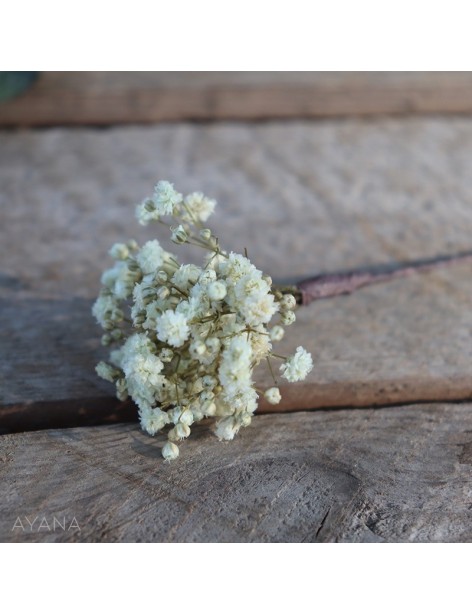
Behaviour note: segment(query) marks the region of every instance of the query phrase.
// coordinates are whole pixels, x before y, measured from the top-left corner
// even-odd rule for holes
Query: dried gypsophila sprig
[[[214,211],[216,202],[197,191],[184,197],[168,181],[158,181],[152,198],[147,198],[137,207],[136,216],[143,226],[153,221],[164,223],[170,230],[173,243],[194,245],[208,251],[203,266],[180,264],[176,257],[162,248],[157,240],[148,241],[140,248],[135,241],[114,245],[109,252],[117,263],[103,274],[100,294],[93,307],[93,314],[106,332],[102,338],[103,345],[120,344],[111,353],[109,363],[101,362],[95,367],[98,375],[116,385],[117,396],[121,401],[130,396],[138,406],[141,427],[152,436],[169,424],[168,440],[161,453],[169,460],[178,457],[179,449],[175,442],[188,438],[192,424],[208,417],[216,418],[214,431],[220,440],[231,440],[241,427],[250,425],[261,392],[269,403],[276,404],[282,399],[277,385],[262,392],[256,388],[252,378],[253,370],[264,359],[273,374],[271,359],[282,359],[280,374],[290,382],[302,381],[313,368],[312,356],[300,345],[288,359],[272,352],[272,344],[283,339],[284,328],[295,321],[296,298],[273,287],[271,278],[264,275],[243,255],[224,251],[212,231],[202,225]],[[277,314],[281,322],[269,328],[270,321]],[[163,222],[167,215],[174,219],[174,226]]]

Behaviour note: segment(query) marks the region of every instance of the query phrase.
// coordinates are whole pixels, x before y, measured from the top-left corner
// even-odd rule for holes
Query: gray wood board
[[[154,236],[165,237],[161,228],[140,229],[134,222],[133,204],[148,193],[158,178],[172,179],[182,191],[200,189],[217,198],[220,204],[213,223],[223,245],[240,252],[246,246],[254,263],[274,277],[302,277],[320,272],[422,258],[470,249],[472,187],[470,167],[472,156],[472,121],[464,119],[407,119],[403,120],[300,122],[248,126],[231,124],[112,128],[106,131],[61,129],[0,133],[1,321],[1,426],[6,430],[52,426],[65,426],[134,416],[134,411],[113,401],[111,387],[94,376],[94,364],[102,354],[98,341],[100,332],[90,317],[90,304],[98,289],[100,272],[111,263],[105,254],[112,243],[134,235],[141,241]],[[299,311],[299,321],[290,329],[280,351],[288,352],[301,343],[313,352],[316,366],[307,383],[284,388],[281,410],[341,406],[367,406],[418,401],[468,399],[472,394],[472,324],[470,266],[463,266],[364,290],[353,296],[336,298]],[[258,375],[262,385],[271,383],[265,374]]]
[[[137,425],[118,425],[6,435],[0,438],[0,540],[5,541],[52,541],[263,542],[472,542],[471,481],[472,447],[472,404],[442,405],[434,404],[399,408],[330,411],[257,416],[250,427],[240,432],[233,442],[221,443],[211,434],[208,425],[199,425],[181,448],[181,457],[169,465],[160,456],[163,435],[152,439],[139,431]],[[66,525],[66,531],[54,522],[54,518]]]
[[[417,113],[472,113],[472,74],[467,72],[182,72],[44,72],[30,90],[21,96],[0,105],[0,126],[35,126],[134,123],[192,120],[255,120],[273,118],[319,118],[350,115],[361,116],[388,114],[410,115]]]

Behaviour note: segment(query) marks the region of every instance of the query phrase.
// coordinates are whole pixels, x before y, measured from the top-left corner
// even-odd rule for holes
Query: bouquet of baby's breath
[[[109,363],[101,362],[96,367],[98,375],[116,385],[117,397],[123,401],[130,395],[137,405],[142,428],[152,436],[169,424],[168,441],[161,450],[165,459],[174,459],[180,454],[176,442],[189,437],[193,423],[208,417],[215,417],[215,433],[222,440],[231,440],[241,427],[249,425],[260,393],[272,404],[280,403],[281,396],[277,386],[262,392],[255,387],[252,376],[255,366],[265,359],[272,373],[271,359],[281,359],[280,373],[290,382],[304,379],[313,366],[311,355],[300,346],[290,358],[281,357],[272,352],[272,344],[284,336],[284,327],[295,322],[294,309],[296,305],[295,297],[272,288],[272,279],[264,275],[244,255],[223,251],[215,234],[204,225],[217,203],[197,191],[183,198],[168,181],[159,181],[155,187],[154,195],[138,205],[136,213],[140,223],[146,225],[152,221],[163,223],[170,229],[173,243],[196,245],[207,252],[203,265],[181,264],[174,255],[164,250],[157,240],[148,241],[140,248],[135,241],[114,245],[109,252],[117,263],[103,274],[100,294],[93,307],[93,314],[105,331],[101,343],[119,345],[110,354]],[[280,322],[269,328],[269,323],[277,313]],[[168,216],[174,219],[172,227],[164,221]]]

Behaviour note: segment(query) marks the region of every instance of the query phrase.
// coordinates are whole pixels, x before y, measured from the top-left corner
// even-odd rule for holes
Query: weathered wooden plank
[[[132,203],[147,193],[157,177],[169,177],[184,191],[203,189],[221,202],[214,223],[222,243],[240,252],[246,245],[254,262],[274,277],[303,276],[318,272],[425,257],[470,249],[472,184],[469,171],[472,154],[472,121],[466,120],[420,120],[273,124],[249,127],[241,125],[197,126],[180,125],[145,128],[116,128],[107,131],[54,129],[46,132],[1,133],[0,138],[0,220],[3,231],[0,247],[1,343],[1,420],[4,429],[23,429],[28,411],[32,426],[63,426],[95,419],[122,419],[125,409],[112,401],[110,387],[95,377],[93,367],[100,354],[99,333],[88,311],[111,243],[134,235],[142,240],[161,233],[158,228],[141,230],[134,224]],[[313,351],[316,365],[308,384],[286,388],[283,410],[335,406],[367,406],[418,401],[467,399],[472,395],[470,267],[462,264],[453,269],[371,288],[303,309],[280,351],[288,351],[301,343]],[[54,422],[44,421],[49,401]]]
[[[469,171],[472,154],[472,121],[464,119],[417,119],[405,120],[349,121],[275,123],[251,126],[229,124],[210,126],[187,125],[113,128],[105,131],[58,129],[0,133],[0,222],[3,233],[0,245],[2,296],[95,297],[101,270],[110,263],[106,253],[110,244],[125,237],[145,239],[167,236],[161,227],[142,228],[135,223],[133,205],[150,192],[157,178],[169,178],[184,192],[200,188],[220,202],[211,222],[226,248],[239,251],[247,247],[253,261],[274,277],[302,277],[326,271],[421,258],[470,249],[472,185]]]
[[[163,436],[152,439],[140,432],[134,424],[7,435],[0,438],[0,540],[5,541],[50,541],[277,542],[373,542],[472,542],[472,514],[470,505],[472,404],[415,406],[376,410],[338,411],[260,416],[231,443],[219,443],[202,424],[182,446],[179,460],[169,465],[159,457]],[[53,532],[54,517],[66,525],[66,531],[56,524]]]
[[[364,407],[414,402],[472,399],[472,374],[470,340],[472,328],[472,314],[461,292],[470,282],[470,271],[465,267],[454,272],[450,280],[444,271],[424,278],[398,281],[390,286],[372,288],[350,297],[341,297],[300,309],[297,322],[278,348],[287,354],[299,345],[304,345],[314,356],[315,368],[306,381],[296,385],[280,385],[283,401],[274,407],[261,400],[260,411],[284,411],[336,407]],[[8,325],[0,333],[2,388],[0,395],[0,432],[15,432],[19,430],[93,424],[134,419],[135,411],[130,404],[113,400],[113,387],[96,376],[94,366],[99,359],[106,357],[106,350],[99,345],[99,332],[90,314],[91,302],[86,299],[23,301],[3,303],[2,312]],[[258,384],[264,388],[274,384],[265,366],[257,372]],[[450,300],[451,295],[462,297],[458,302]]]
[[[335,116],[360,115],[435,113],[472,113],[472,73],[468,72],[182,72],[44,72],[31,90],[15,100],[0,104],[0,126],[15,126],[108,124],[192,120],[208,120],[331,117]]]

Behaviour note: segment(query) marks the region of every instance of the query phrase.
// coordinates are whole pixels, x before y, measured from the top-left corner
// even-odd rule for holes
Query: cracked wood
[[[472,542],[471,481],[472,404],[442,405],[436,404],[408,407],[271,415],[259,416],[230,443],[219,443],[205,424],[195,427],[192,437],[181,446],[181,456],[176,463],[165,463],[159,453],[165,437],[149,438],[134,425],[118,425],[7,435],[0,438],[0,541],[50,541],[263,542]],[[24,519],[45,518],[50,526],[54,517],[69,524],[75,518],[81,530],[38,530],[39,520],[32,530],[13,529],[17,517]]]

